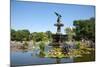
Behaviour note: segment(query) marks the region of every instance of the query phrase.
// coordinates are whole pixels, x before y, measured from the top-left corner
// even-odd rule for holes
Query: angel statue
[[[54,12],[58,18],[57,19],[58,24],[59,23],[62,16],[56,12]]]

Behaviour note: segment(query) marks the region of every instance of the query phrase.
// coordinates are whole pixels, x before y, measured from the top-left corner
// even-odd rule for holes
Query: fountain
[[[57,27],[57,31],[56,34],[52,34],[52,46],[58,47],[64,45],[67,38],[67,35],[62,34],[61,31],[61,27],[63,27],[65,25],[61,23],[61,17],[63,17],[59,14],[55,12],[55,13],[57,17],[57,23],[53,25]]]

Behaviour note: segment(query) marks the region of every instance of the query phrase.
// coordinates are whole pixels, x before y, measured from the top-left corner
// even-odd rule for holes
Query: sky
[[[54,33],[56,32],[56,27],[54,26],[55,22],[56,24],[57,16],[53,13],[56,12],[62,15],[61,21],[64,25],[65,26],[61,28],[62,33],[64,33],[64,29],[67,27],[73,27],[73,21],[75,20],[79,20],[83,19],[81,20],[92,18],[90,17],[95,17],[95,8],[94,6],[86,5],[81,5],[69,4],[65,4],[49,3],[33,2],[27,2],[21,1],[11,0],[11,28],[17,30],[27,29],[31,32],[43,32],[50,31]]]

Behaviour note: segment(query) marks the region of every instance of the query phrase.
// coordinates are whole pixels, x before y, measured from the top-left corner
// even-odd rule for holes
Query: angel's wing
[[[63,17],[61,15],[56,12],[54,13],[59,17]]]
[[[60,15],[56,12],[54,13],[58,16]]]

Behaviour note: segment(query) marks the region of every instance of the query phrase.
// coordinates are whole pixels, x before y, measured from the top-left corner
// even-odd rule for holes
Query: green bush
[[[76,49],[79,49],[80,47],[80,43],[79,41],[76,45]]]

